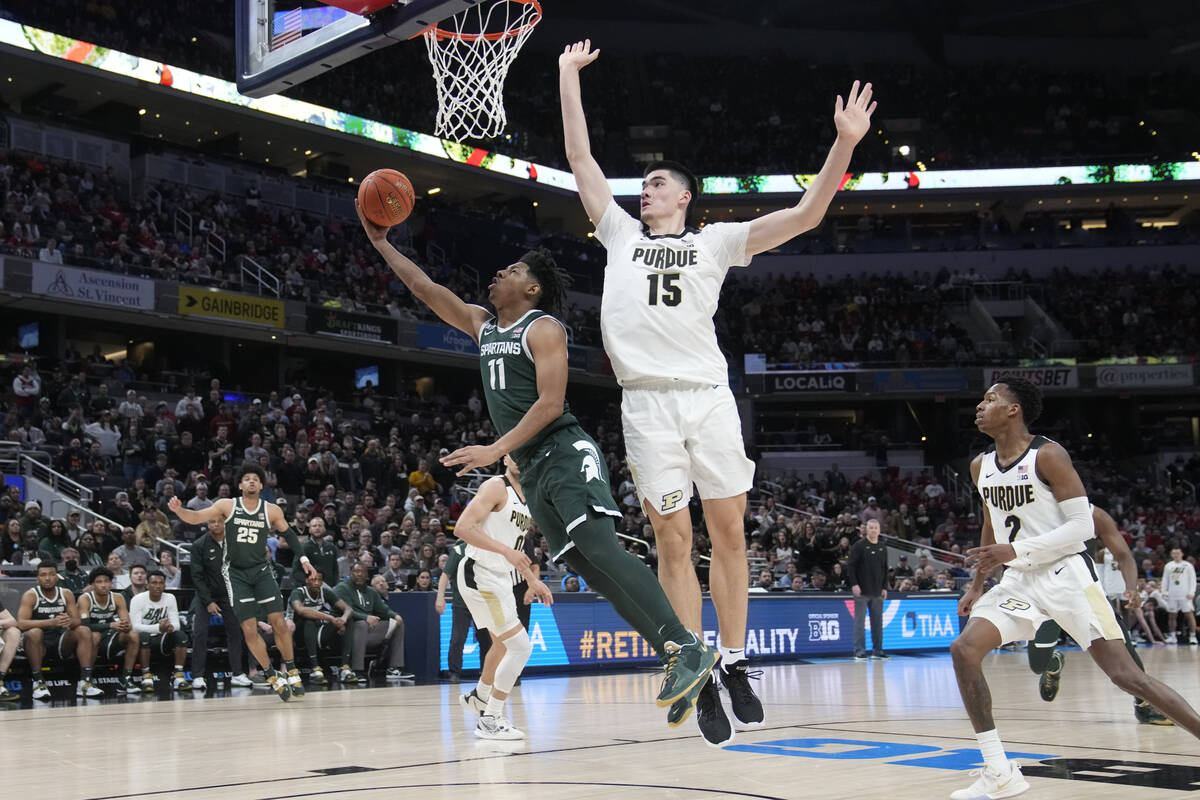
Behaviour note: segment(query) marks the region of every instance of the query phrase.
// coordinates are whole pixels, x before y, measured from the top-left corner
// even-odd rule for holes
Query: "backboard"
[[[250,97],[262,97],[279,92],[368,53],[419,35],[424,29],[477,4],[480,0],[332,0],[327,3],[310,0],[236,0],[237,85],[239,92]]]

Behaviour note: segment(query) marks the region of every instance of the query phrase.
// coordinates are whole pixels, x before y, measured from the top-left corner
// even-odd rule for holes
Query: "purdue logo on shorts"
[[[999,608],[1010,611],[1023,611],[1028,610],[1032,607],[1029,603],[1011,597],[999,605]]]
[[[662,496],[661,510],[665,512],[675,509],[683,498],[683,492],[679,489]]]

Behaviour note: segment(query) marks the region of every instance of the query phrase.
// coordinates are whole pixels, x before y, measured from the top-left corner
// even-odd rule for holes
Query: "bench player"
[[[468,543],[454,583],[469,608],[477,630],[487,630],[492,643],[485,657],[477,686],[460,698],[463,706],[480,714],[475,733],[479,738],[510,740],[525,738],[525,734],[511,725],[504,712],[506,700],[532,652],[532,644],[525,627],[519,619],[513,587],[523,576],[530,583],[524,599],[526,605],[536,598],[549,606],[553,602],[551,592],[532,570],[530,559],[523,552],[525,538],[531,534],[532,519],[519,482],[520,468],[507,454],[504,458],[506,474],[486,480],[461,515],[455,527],[455,534]]]
[[[951,793],[952,800],[998,799],[1019,796],[1030,788],[1017,765],[1007,759],[992,716],[991,695],[981,667],[986,654],[1008,642],[1033,639],[1037,628],[1048,619],[1054,620],[1085,650],[1118,688],[1146,700],[1192,734],[1200,738],[1200,716],[1176,691],[1139,669],[1126,648],[1120,628],[1082,545],[1095,534],[1092,512],[1081,481],[1067,453],[1058,443],[1030,433],[1027,427],[1039,417],[1042,407],[1041,390],[1025,379],[1006,376],[988,388],[977,408],[976,427],[994,440],[994,448],[974,458],[969,469],[986,507],[980,545],[968,551],[968,562],[977,569],[959,604],[959,615],[971,617],[950,648],[962,700],[975,731],[985,765],[972,786]],[[984,595],[984,580],[1002,564],[1009,567],[998,584]]]
[[[91,637],[80,637],[78,630],[80,623],[77,605],[72,593],[58,585],[57,562],[43,559],[38,565],[36,575],[37,585],[23,593],[17,617],[18,625],[23,634],[24,649],[30,666],[33,699],[48,701],[52,695],[41,674],[45,654],[52,651],[65,660],[69,654],[83,652],[86,656],[91,645]]]
[[[591,153],[578,73],[599,56],[588,40],[568,46],[560,56],[560,89],[566,154],[577,183],[581,201],[608,253],[601,309],[601,335],[622,392],[622,424],[629,466],[643,509],[653,525],[659,558],[658,576],[676,612],[690,628],[701,630],[701,591],[691,556],[694,536],[688,505],[696,485],[713,549],[709,586],[718,621],[723,682],[728,690],[735,718],[746,727],[764,724],[763,705],[750,686],[745,648],[749,578],[743,517],[756,466],[745,454],[738,409],[728,385],[728,364],[718,346],[713,320],[723,280],[730,266],[747,266],[754,255],[774,248],[820,224],[845,175],[854,148],[868,130],[874,108],[871,84],[855,82],[845,105],[838,96],[834,116],[837,138],[822,168],[797,206],[770,213],[746,223],[717,223],[699,230],[687,226],[688,212],[700,189],[694,176],[677,162],[658,161],[645,168],[638,220],[615,204],[607,180]],[[704,740],[712,746],[726,745],[735,735],[719,699],[715,680],[708,681],[697,702],[697,721]],[[691,712],[682,704],[670,712],[676,725]]]
[[[260,466],[247,465],[242,468],[237,481],[242,497],[219,499],[210,507],[201,511],[188,511],[176,497],[169,501],[168,508],[188,525],[201,525],[212,519],[224,520],[225,527],[225,577],[231,604],[238,619],[246,645],[264,671],[274,691],[285,701],[304,696],[303,683],[293,661],[292,637],[283,615],[283,600],[268,559],[267,532],[272,528],[283,536],[294,554],[304,553],[298,535],[287,522],[278,506],[263,499],[260,494],[265,484],[265,473]],[[258,632],[257,621],[261,611],[274,631],[276,645],[283,660],[283,672],[272,669],[266,644]],[[299,558],[307,575],[319,574],[304,554]]]
[[[294,589],[289,598],[289,605],[294,613],[293,620],[305,642],[311,668],[310,681],[320,685],[327,685],[328,681],[319,663],[319,651],[322,644],[331,644],[334,638],[347,635],[346,627],[351,617],[351,609],[346,603],[335,595],[332,589],[324,584],[322,572],[306,575],[305,585]],[[345,663],[339,677],[349,670],[349,665]]]
[[[88,584],[92,587],[78,598],[77,605],[81,621],[78,637],[81,642],[87,636],[91,641],[87,648],[76,649],[81,668],[81,679],[78,696],[99,697],[104,693],[90,682],[95,660],[100,656],[112,661],[123,649],[124,657],[122,677],[118,686],[119,692],[139,691],[132,678],[133,669],[139,654],[139,639],[133,629],[124,597],[118,592],[112,592],[113,574],[106,566],[94,568],[88,577]]]
[[[464,447],[440,459],[444,465],[460,467],[459,474],[493,464],[509,453],[520,467],[526,499],[535,521],[550,543],[555,560],[561,560],[607,598],[617,612],[645,638],[665,664],[666,672],[656,703],[664,708],[682,700],[688,715],[719,656],[681,622],[649,568],[618,544],[613,517],[620,517],[612,497],[606,463],[594,441],[581,428],[565,402],[568,369],[566,330],[553,313],[561,308],[567,278],[546,251],[533,251],[497,272],[487,291],[496,313],[467,303],[436,283],[386,241],[387,229],[367,221],[359,208],[359,216],[369,240],[404,284],[445,322],[471,336],[480,346],[480,367],[489,414],[500,437],[490,445]]]

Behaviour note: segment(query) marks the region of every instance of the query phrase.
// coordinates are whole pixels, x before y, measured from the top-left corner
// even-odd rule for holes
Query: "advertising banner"
[[[846,371],[807,371],[803,372],[769,372],[761,376],[764,393],[781,393],[854,392],[857,386],[857,373]]]
[[[473,339],[465,333],[449,326],[423,322],[417,324],[417,346],[423,349],[431,349],[466,354],[478,354],[478,347]]]
[[[179,289],[179,310],[180,315],[209,317],[270,326],[283,329],[285,320],[285,307],[282,300],[239,294],[181,285]]]
[[[1067,366],[1051,366],[1040,367],[998,368],[985,368],[983,385],[985,389],[991,387],[1000,377],[1007,376],[1023,378],[1045,390],[1074,389],[1079,388],[1078,373],[1077,367]]]
[[[912,392],[945,393],[963,391],[968,388],[968,383],[966,369],[917,369],[913,370],[877,370],[872,375],[873,392]]]
[[[80,302],[144,310],[154,310],[155,281],[121,275],[116,273],[74,268],[34,261],[32,265],[32,291],[36,294]]]
[[[1097,387],[1104,389],[1148,388],[1163,387],[1191,387],[1194,382],[1192,364],[1165,364],[1163,365],[1113,365],[1097,367],[1096,374]]]
[[[566,595],[555,592],[554,606],[533,605],[529,628],[534,650],[528,663],[531,667],[604,666],[656,661],[651,646],[616,613],[608,602],[593,594]],[[848,654],[853,651],[854,603],[850,595],[790,594],[750,595],[746,645],[748,656],[776,659],[802,658],[815,655]],[[947,648],[959,632],[958,594],[903,596],[888,595],[883,611],[885,651]],[[440,616],[440,670],[446,670],[453,614]],[[704,638],[711,645],[716,643],[717,620],[710,600],[703,600]],[[463,661],[464,669],[480,668],[479,650],[472,632],[467,638]]]
[[[323,334],[356,339],[393,344],[398,344],[398,328],[396,320],[386,316],[366,314],[347,311],[341,309],[310,306],[307,310],[307,321],[306,328],[309,333]]]

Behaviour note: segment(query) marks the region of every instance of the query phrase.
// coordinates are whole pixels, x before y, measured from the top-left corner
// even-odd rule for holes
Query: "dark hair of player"
[[[58,564],[54,559],[45,559],[40,561],[37,567],[37,572],[39,572],[43,569],[50,569],[57,572]]]
[[[565,297],[566,288],[572,283],[568,273],[558,267],[550,251],[543,246],[522,255],[519,261],[527,265],[529,273],[538,284],[541,290],[538,300],[538,307],[552,316],[561,318]]]
[[[248,474],[253,474],[257,476],[261,484],[265,487],[266,481],[266,475],[261,466],[254,464],[246,464],[239,470],[236,483],[240,486],[242,479]]]
[[[644,178],[657,170],[665,170],[686,187],[692,196],[685,213],[685,222],[690,216],[691,210],[700,194],[700,187],[698,181],[692,172],[678,162],[669,160],[659,160],[651,163],[646,167],[643,173]]]
[[[165,575],[161,570],[154,570],[148,571],[147,576],[148,581],[156,577],[162,578],[164,581],[166,580]]]
[[[1023,419],[1026,426],[1032,425],[1040,416],[1043,408],[1043,401],[1041,389],[1028,380],[1023,378],[1012,376],[1000,376],[994,383],[1007,385],[1008,392],[1022,409]]]
[[[102,576],[107,577],[110,581],[114,580],[114,575],[111,570],[104,566],[99,566],[92,570],[88,577],[88,583],[94,583],[97,578]]]

